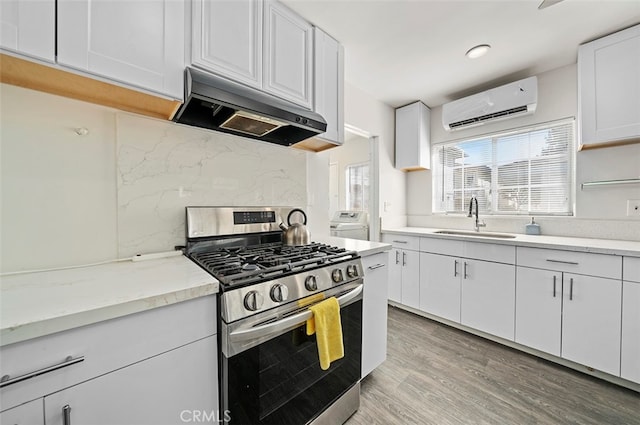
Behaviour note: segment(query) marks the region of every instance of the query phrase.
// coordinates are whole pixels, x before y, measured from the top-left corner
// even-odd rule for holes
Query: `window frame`
[[[439,149],[446,147],[454,147],[464,143],[479,142],[489,139],[491,144],[490,154],[491,158],[490,166],[483,164],[474,167],[487,166],[490,170],[491,180],[489,189],[492,211],[488,211],[484,206],[480,211],[483,215],[520,217],[525,216],[575,216],[576,200],[576,121],[575,116],[561,119],[489,133],[436,143],[431,147],[432,193],[432,206],[431,210],[433,215],[466,215],[468,207],[465,203],[465,193],[484,189],[480,187],[465,187],[466,171],[475,166],[461,167],[460,178],[463,182],[461,188],[455,188],[448,192],[435,186],[439,182],[444,186],[445,179],[444,174],[446,167],[435,163],[441,160]],[[566,154],[553,154],[550,158],[567,157],[568,173],[569,178],[567,198],[568,211],[561,212],[519,211],[497,210],[499,205],[499,191],[509,187],[499,185],[499,166],[509,164],[498,161],[496,155],[498,142],[504,138],[527,134],[563,126],[569,126],[571,134]],[[461,210],[445,210],[437,207],[444,205],[446,193],[462,193],[462,201]],[[531,169],[532,161],[539,157],[527,156],[528,165],[527,184],[522,186],[518,185],[511,188],[515,190],[519,187],[526,188],[528,193],[527,200],[530,204],[532,189],[544,187],[544,184],[533,184],[531,180]],[[441,182],[434,175],[442,168]],[[558,183],[547,187],[559,187]],[[518,162],[513,160],[512,165]],[[442,199],[436,199],[440,195]]]
[[[346,210],[361,211],[368,211],[370,206],[370,201],[371,179],[370,173],[371,171],[371,166],[370,161],[364,161],[362,162],[346,164],[345,169],[345,206]],[[366,200],[368,205],[364,205],[365,197],[364,180],[363,182],[362,201],[363,207],[359,209],[350,208],[350,185],[349,172],[350,168],[361,167],[365,166],[368,168],[368,172],[367,172],[369,180],[367,188],[368,195]]]

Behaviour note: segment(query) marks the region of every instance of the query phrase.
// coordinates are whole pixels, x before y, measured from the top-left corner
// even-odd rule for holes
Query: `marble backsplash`
[[[118,256],[122,258],[137,254],[172,250],[177,245],[183,245],[185,241],[185,226],[184,207],[191,205],[224,206],[305,206],[307,202],[306,183],[306,152],[229,135],[126,114],[117,113],[117,184]]]

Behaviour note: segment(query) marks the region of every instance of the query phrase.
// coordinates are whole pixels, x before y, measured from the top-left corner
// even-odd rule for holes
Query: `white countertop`
[[[400,234],[418,236],[425,236],[446,239],[463,240],[479,242],[487,242],[499,244],[558,249],[607,254],[640,257],[640,242],[632,241],[600,239],[539,235],[513,234],[516,238],[506,239],[482,236],[484,231],[479,231],[477,236],[439,234],[434,232],[441,230],[455,230],[453,229],[446,229],[411,227],[401,227],[403,228],[385,229],[381,233]]]
[[[53,271],[0,276],[0,345],[5,345],[142,311],[211,294],[218,293],[218,281],[186,257],[180,255],[166,258],[138,261],[125,261],[87,267]]]
[[[317,237],[313,236],[312,241],[327,244],[341,248],[344,248],[348,251],[356,251],[363,257],[364,257],[392,249],[391,244],[361,240],[328,236],[319,236]]]

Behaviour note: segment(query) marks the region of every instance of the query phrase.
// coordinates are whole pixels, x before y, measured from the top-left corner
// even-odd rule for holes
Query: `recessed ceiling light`
[[[482,44],[473,47],[467,51],[465,55],[469,58],[473,59],[476,58],[480,57],[484,55],[488,52],[491,47],[490,45],[486,44]]]

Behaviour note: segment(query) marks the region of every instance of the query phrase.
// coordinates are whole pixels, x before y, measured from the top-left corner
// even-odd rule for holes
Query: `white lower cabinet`
[[[196,416],[201,417],[203,411],[209,415],[218,410],[216,342],[215,335],[200,340],[47,396],[43,399],[46,425],[75,423],[79,424],[108,425],[123,423],[156,425],[188,422]]]
[[[617,280],[565,273],[563,277],[563,311],[562,334],[562,357],[611,374],[620,376],[620,344],[622,283]]]
[[[553,271],[536,269],[524,267],[517,267],[516,276],[516,305],[515,338],[516,342],[559,357],[561,353],[562,285],[562,273]]]
[[[426,271],[420,274],[420,309],[431,314],[459,323],[460,319],[461,279],[460,269],[462,266],[462,262],[459,258],[436,254],[426,253],[420,253],[420,269]]]
[[[387,282],[389,278],[389,252],[384,252],[361,258],[364,270],[364,288],[363,301],[361,377],[365,377],[386,359],[387,335]]]
[[[43,408],[43,399],[40,398],[4,411],[0,415],[0,424],[7,425],[44,425]]]
[[[464,260],[462,266],[461,307],[461,324],[510,340],[514,340],[515,290],[515,265],[473,260]]]
[[[413,308],[419,308],[420,275],[419,252],[394,248],[391,252],[388,293],[389,300],[397,302]]]
[[[623,288],[622,323],[621,360],[621,377],[635,382],[640,383],[640,282],[623,281]],[[640,258],[637,262],[640,263]]]

